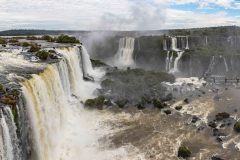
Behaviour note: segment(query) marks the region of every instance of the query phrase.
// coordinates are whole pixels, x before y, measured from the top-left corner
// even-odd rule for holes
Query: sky
[[[234,25],[240,26],[240,0],[0,0],[0,30],[19,29],[37,29],[60,30],[153,30],[166,29],[187,28]]]

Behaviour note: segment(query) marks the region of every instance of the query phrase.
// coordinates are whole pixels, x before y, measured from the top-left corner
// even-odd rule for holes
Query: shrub
[[[154,107],[161,109],[163,109],[165,107],[161,101],[157,99],[153,99],[153,103]]]
[[[27,38],[25,39],[30,40],[38,40],[38,38],[34,36],[27,36]]]
[[[12,43],[17,43],[20,42],[16,39],[11,39],[7,42]]]
[[[0,85],[0,93],[5,93],[5,90],[3,85],[1,83]]]
[[[21,46],[26,47],[32,46],[31,45],[31,44],[27,42],[23,42],[21,45]]]
[[[42,60],[47,60],[48,56],[49,56],[49,52],[48,52],[44,50],[40,50],[42,51],[38,51],[36,54],[37,57]]]
[[[0,44],[4,44],[2,45],[7,44],[7,41],[3,38],[0,37]]]
[[[40,49],[41,48],[36,45],[38,44],[32,44],[30,50],[29,48],[29,52],[38,52]]]
[[[240,121],[239,121],[237,122],[236,122],[234,126],[234,130],[239,133],[240,133]]]
[[[57,43],[79,43],[81,42],[74,37],[71,37],[67,35],[65,35],[61,34],[63,35],[58,36],[56,40]]]
[[[187,158],[191,156],[191,152],[188,147],[184,146],[180,146],[178,150],[178,157]]]
[[[85,102],[85,106],[88,107],[102,109],[102,108],[104,104],[105,98],[102,96],[100,96],[94,99],[87,99]]]
[[[21,94],[20,93],[17,89],[12,89],[14,90],[11,90],[9,94],[13,95],[13,96],[17,97]]]
[[[45,35],[41,37],[42,40],[46,40],[48,42],[55,42],[56,41],[55,38],[52,37],[48,35]]]

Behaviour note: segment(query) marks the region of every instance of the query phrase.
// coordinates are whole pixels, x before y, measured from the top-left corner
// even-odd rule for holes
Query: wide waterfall
[[[119,66],[117,67],[121,67],[134,66],[135,62],[134,64],[134,58],[133,56],[135,43],[135,39],[131,37],[124,37],[119,40],[119,48],[117,52],[117,53],[114,58],[114,65]]]

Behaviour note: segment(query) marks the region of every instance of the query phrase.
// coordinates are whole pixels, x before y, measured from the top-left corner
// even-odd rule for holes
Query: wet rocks
[[[208,126],[212,128],[216,128],[217,126],[217,125],[214,121],[210,121],[208,124]]]
[[[240,121],[237,121],[234,125],[234,130],[239,133],[240,133]]]
[[[184,146],[180,146],[178,150],[178,157],[187,158],[191,156],[191,152],[188,147]]]
[[[182,106],[176,106],[175,109],[179,111],[180,110],[182,109]]]
[[[221,112],[223,113],[218,113],[215,117],[217,121],[220,121],[226,119],[230,117],[230,114],[229,114],[225,112]]]
[[[194,123],[195,123],[200,120],[200,118],[194,115],[192,118],[191,122]]]
[[[171,114],[172,113],[171,110],[164,110],[163,112],[167,115]]]
[[[124,108],[125,106],[128,102],[128,100],[126,99],[121,99],[123,100],[118,100],[114,103],[120,108]]]
[[[213,156],[212,155],[211,160],[225,160],[217,156]]]
[[[189,104],[189,99],[187,97],[185,100],[184,98],[184,102],[187,104]]]

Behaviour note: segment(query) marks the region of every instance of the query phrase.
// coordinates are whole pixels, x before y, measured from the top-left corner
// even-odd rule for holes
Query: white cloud
[[[166,0],[170,3],[175,4],[190,4],[190,3],[199,5],[201,7],[208,7],[212,5],[216,5],[221,7],[228,8],[240,9],[240,2],[235,0]],[[161,1],[163,0],[159,0],[157,1]]]
[[[228,16],[226,12],[219,12],[210,14],[204,13],[198,13],[190,11],[183,11],[171,9],[168,9],[167,12],[168,22],[165,24],[167,28],[183,28],[200,27],[217,26],[236,25],[240,25],[240,20],[238,17],[234,17]]]
[[[170,28],[193,27],[197,24],[200,26],[205,26],[223,24],[229,25],[234,24],[239,24],[239,19],[223,14],[217,13],[216,16],[209,14],[186,12],[188,11],[173,10],[169,9],[169,4],[172,3],[182,4],[191,3],[197,3],[202,6],[207,6],[212,3],[223,6],[230,7],[236,6],[236,4],[233,5],[232,0],[20,0],[0,0],[0,30],[20,28],[49,29],[97,30],[144,30],[155,29]],[[213,21],[209,22],[209,18],[213,18],[217,20],[216,23]]]

